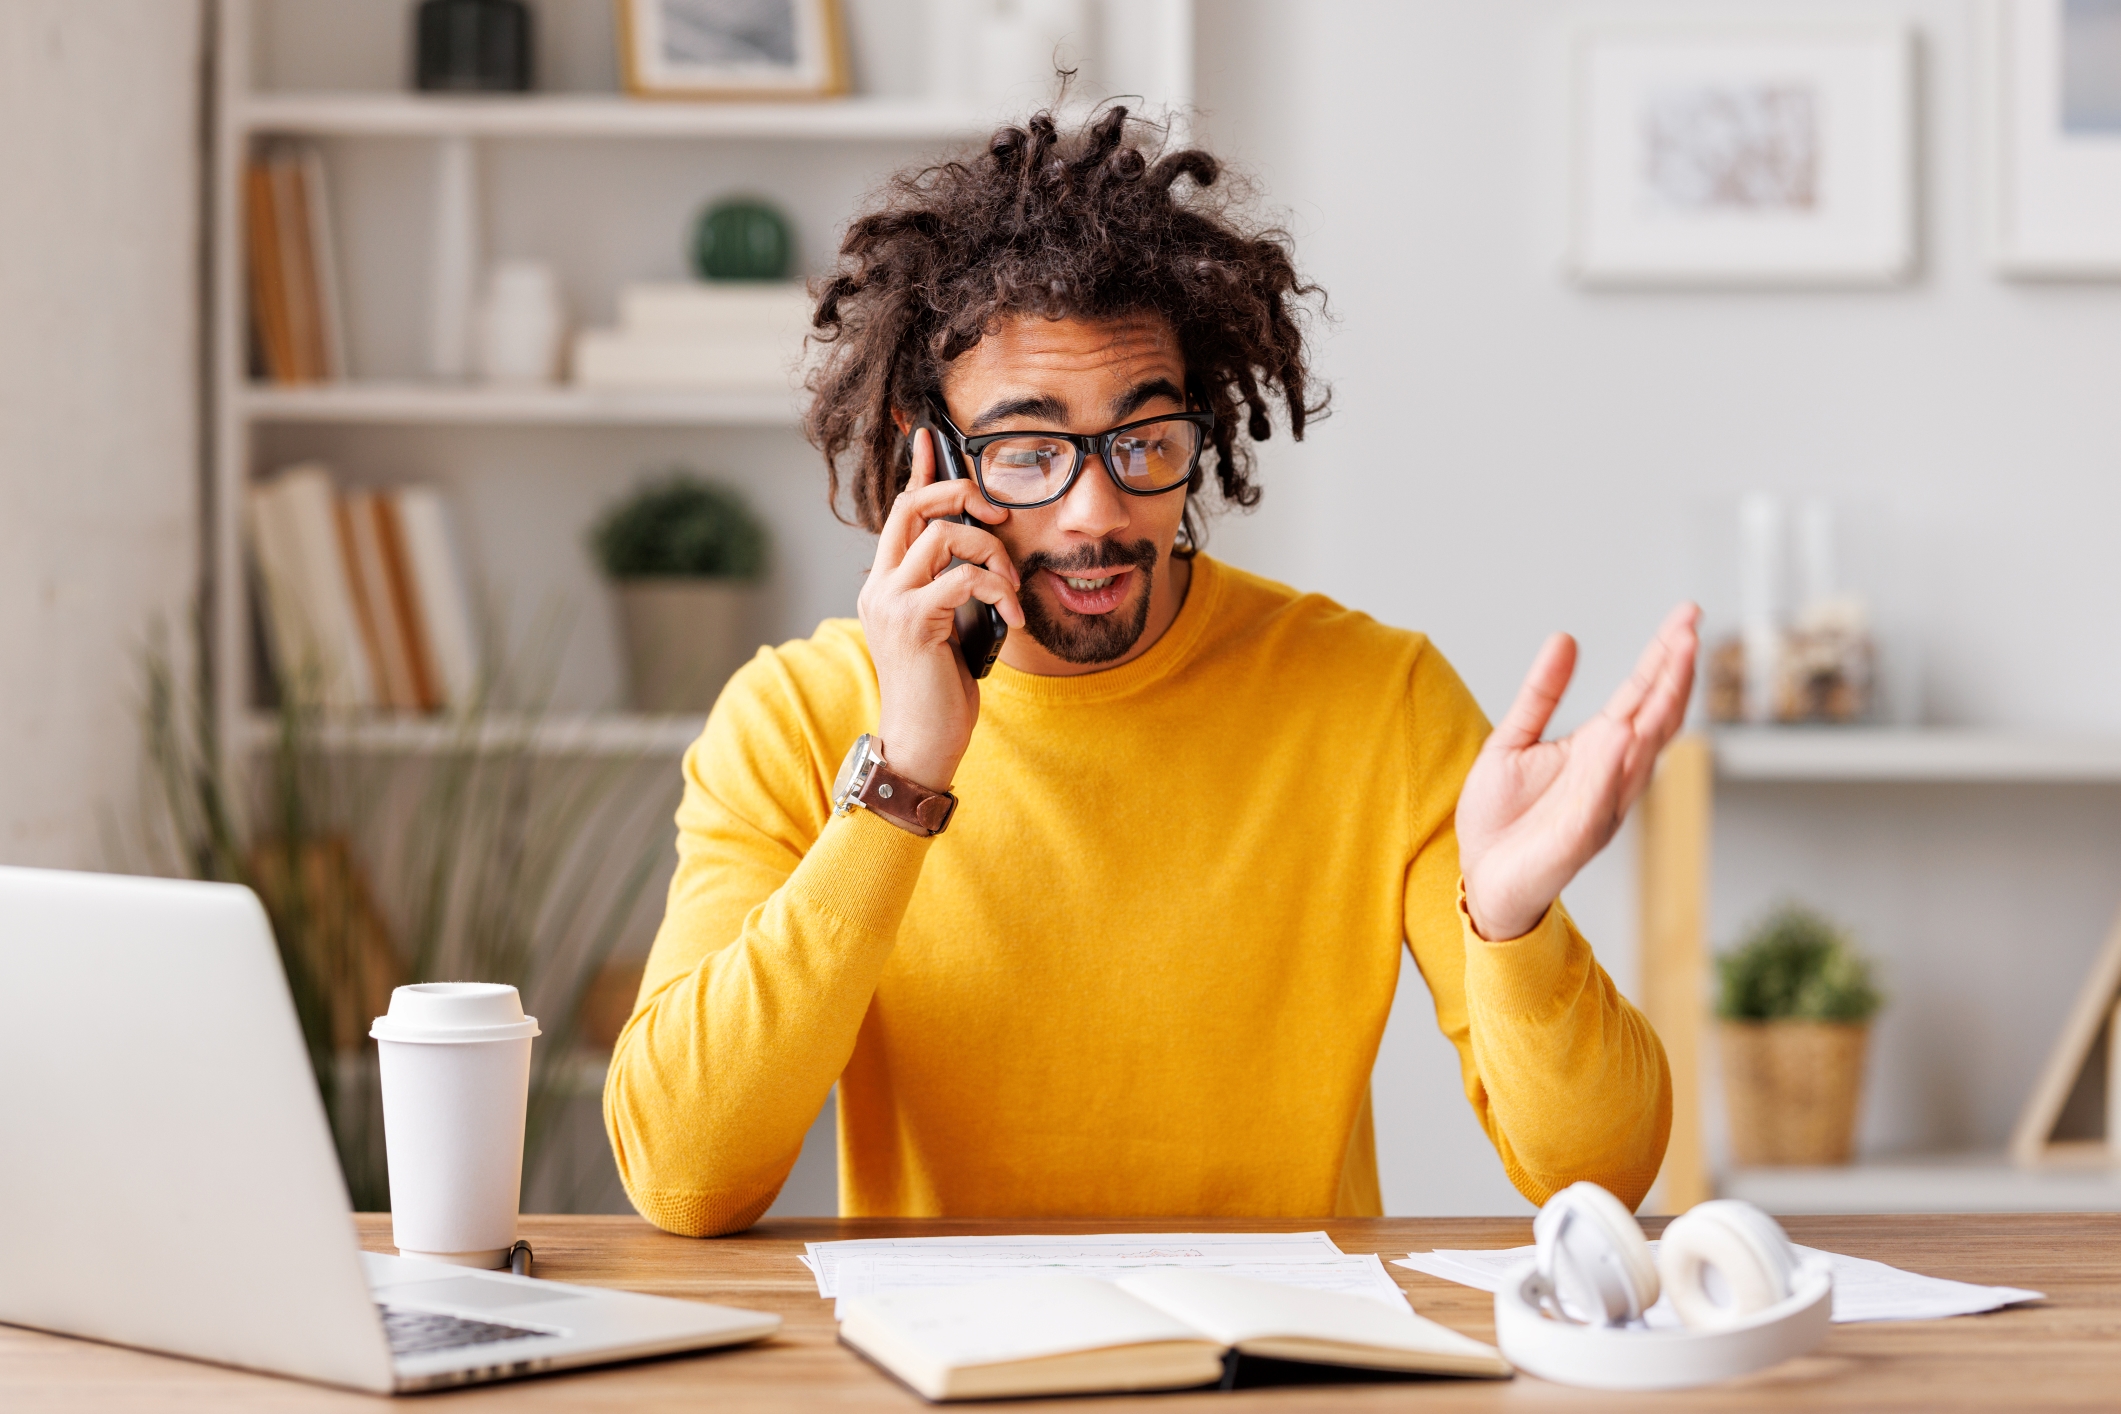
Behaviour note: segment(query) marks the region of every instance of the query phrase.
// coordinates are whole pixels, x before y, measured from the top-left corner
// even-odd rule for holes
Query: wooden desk
[[[1603,1394],[1554,1386],[1523,1376],[1508,1382],[1443,1381],[1098,1399],[1080,1406],[1095,1414],[1358,1409],[1479,1410],[1541,1402],[1587,1409],[2108,1409],[2121,1405],[2121,1215],[1797,1217],[1786,1224],[1797,1241],[1941,1276],[2045,1290],[2047,1303],[1943,1321],[1836,1326],[1819,1354],[1722,1386],[1656,1396]],[[750,1347],[418,1397],[404,1408],[679,1411],[909,1410],[928,1407],[836,1343],[830,1309],[795,1256],[805,1241],[879,1235],[1247,1229],[1316,1226],[1220,1222],[779,1220],[734,1237],[708,1241],[673,1238],[634,1218],[530,1217],[523,1221],[542,1276],[778,1311],[787,1323],[774,1341]],[[389,1407],[371,1397],[0,1326],[0,1408],[18,1414],[49,1410],[332,1411]],[[1324,1222],[1344,1250],[1398,1257],[1415,1250],[1516,1245],[1530,1241],[1529,1221],[1516,1219],[1387,1219]],[[1387,1265],[1422,1313],[1482,1339],[1493,1339],[1490,1296]],[[388,1251],[388,1218],[358,1219],[367,1246]],[[1038,1411],[1057,1402],[1043,1402],[991,1407]]]

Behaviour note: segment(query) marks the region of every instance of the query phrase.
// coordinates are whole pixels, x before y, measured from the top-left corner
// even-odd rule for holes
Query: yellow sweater
[[[772,1204],[828,1091],[839,1083],[840,1211],[845,1215],[1232,1215],[1284,1218],[1380,1213],[1367,1083],[1407,944],[1460,1058],[1463,1088],[1516,1187],[1535,1202],[1577,1178],[1599,1181],[1633,1206],[1655,1178],[1670,1126],[1670,1081],[1659,1042],[1558,906],[1523,939],[1482,941],[1464,916],[1452,814],[1487,723],[1453,670],[1424,638],[1200,557],[1183,608],[1164,637],[1131,664],[1081,677],[1037,677],[998,665],[983,685],[979,722],[953,786],[962,803],[944,836],[923,841],[862,810],[834,818],[827,795],[845,751],[879,716],[877,679],[856,622],[828,621],[813,638],[762,651],[727,687],[686,761],[677,872],[635,1012],[618,1042],[605,1093],[606,1124],[626,1188],[640,1212],[665,1229],[697,1236],[746,1228]]]

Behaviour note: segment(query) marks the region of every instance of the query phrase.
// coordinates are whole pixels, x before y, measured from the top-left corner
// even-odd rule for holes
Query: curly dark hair
[[[1201,540],[1194,499],[1211,468],[1224,502],[1247,509],[1259,501],[1251,443],[1270,437],[1269,399],[1282,403],[1294,438],[1325,409],[1326,398],[1307,373],[1302,324],[1318,288],[1298,276],[1286,231],[1248,227],[1229,189],[1212,193],[1223,165],[1198,147],[1163,153],[1168,131],[1113,105],[1064,136],[1049,111],[995,132],[983,153],[896,175],[847,229],[837,271],[820,287],[812,337],[826,347],[808,380],[807,435],[826,457],[831,506],[842,519],[878,531],[911,474],[911,446],[892,413],[915,412],[940,395],[944,368],[1010,315],[1097,319],[1154,311],[1171,323],[1185,360],[1191,399],[1215,416],[1210,446],[1188,487],[1183,539],[1190,548]]]

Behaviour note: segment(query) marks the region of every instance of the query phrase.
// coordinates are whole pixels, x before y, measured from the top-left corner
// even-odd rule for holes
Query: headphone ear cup
[[[1590,1182],[1578,1182],[1551,1197],[1534,1222],[1539,1268],[1561,1300],[1597,1325],[1620,1325],[1640,1318],[1659,1295],[1659,1275],[1640,1227],[1628,1209],[1608,1191]]]
[[[1687,1328],[1711,1330],[1726,1328],[1789,1297],[1798,1263],[1794,1247],[1774,1219],[1751,1203],[1729,1199],[1703,1202],[1667,1226],[1656,1255],[1664,1292]]]

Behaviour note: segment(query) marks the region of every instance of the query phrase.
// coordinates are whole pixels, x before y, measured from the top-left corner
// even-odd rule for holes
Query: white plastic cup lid
[[[387,1014],[375,1020],[369,1035],[383,1041],[441,1044],[517,1040],[541,1035],[536,1018],[524,1015],[518,990],[511,985],[487,983],[420,983],[395,988]]]

